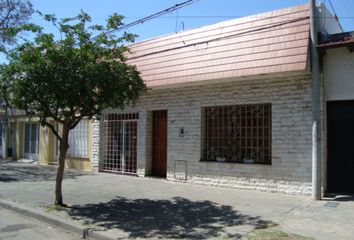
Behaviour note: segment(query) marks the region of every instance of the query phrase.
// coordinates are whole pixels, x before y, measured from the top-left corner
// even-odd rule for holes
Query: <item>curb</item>
[[[75,233],[79,235],[84,239],[101,240],[114,240],[115,238],[110,237],[92,230],[91,228],[86,228],[80,224],[72,220],[66,219],[50,214],[38,209],[29,207],[19,203],[7,200],[0,198],[0,207],[8,210],[13,211],[25,216],[36,219],[42,222],[46,223],[55,227],[63,229],[70,232]]]

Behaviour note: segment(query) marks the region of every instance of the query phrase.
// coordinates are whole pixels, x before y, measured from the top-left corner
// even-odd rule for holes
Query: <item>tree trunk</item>
[[[62,182],[64,173],[65,163],[66,154],[69,147],[68,142],[69,128],[65,126],[63,126],[62,133],[62,141],[60,142],[59,149],[59,155],[57,173],[56,179],[55,194],[55,205],[64,206],[62,192]]]

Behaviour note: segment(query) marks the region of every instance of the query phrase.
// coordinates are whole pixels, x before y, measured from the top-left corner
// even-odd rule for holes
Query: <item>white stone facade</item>
[[[311,76],[305,72],[298,76],[278,77],[253,80],[233,81],[228,83],[212,84],[200,86],[178,87],[166,89],[151,90],[136,103],[135,107],[129,107],[123,110],[110,110],[106,112],[126,113],[139,112],[138,141],[138,176],[149,176],[151,172],[152,154],[152,136],[151,132],[152,110],[168,110],[168,134],[167,179],[175,181],[186,181],[201,184],[234,188],[247,189],[295,194],[311,194],[311,80]],[[202,128],[201,130],[202,107],[247,104],[256,104],[259,103],[270,103],[272,110],[272,165],[210,162],[201,162]],[[98,167],[99,153],[99,124],[95,121],[93,133],[93,166]],[[183,126],[185,133],[183,137],[179,137],[179,130]],[[177,165],[175,160],[182,160]]]
[[[100,138],[100,128],[99,121],[96,119],[94,119],[92,125],[92,162],[92,166],[94,171],[98,171],[99,159],[99,152],[100,146],[99,142]]]

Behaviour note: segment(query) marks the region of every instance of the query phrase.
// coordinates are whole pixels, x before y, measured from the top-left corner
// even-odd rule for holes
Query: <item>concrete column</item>
[[[320,132],[321,134],[320,125],[320,95],[319,72],[319,60],[317,48],[318,21],[316,4],[316,0],[310,0],[310,24],[311,46],[312,87],[312,139],[312,198],[315,200],[321,200],[321,139]]]

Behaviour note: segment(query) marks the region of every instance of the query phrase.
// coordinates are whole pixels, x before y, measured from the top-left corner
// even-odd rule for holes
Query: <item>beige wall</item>
[[[354,53],[350,53],[346,47],[341,48],[331,49],[327,50],[326,54],[324,58],[324,70],[325,96],[325,100],[329,101],[338,100],[354,100]]]
[[[89,126],[89,130],[88,137],[89,135],[88,144],[88,156],[87,158],[75,157],[67,157],[65,163],[67,164],[65,164],[67,168],[71,168],[78,169],[86,171],[91,171],[92,169],[91,158],[92,160],[92,124],[90,121]],[[55,149],[56,141],[57,141],[55,136],[52,131],[48,129],[46,136],[42,136],[41,142],[41,146],[45,146],[46,150],[41,152],[40,159],[41,159],[40,163],[45,165],[49,164],[56,163],[55,155],[56,147]]]
[[[82,158],[68,157],[67,159],[66,157],[66,162],[65,166],[68,168],[78,169],[88,171],[92,169],[92,167],[91,163],[90,158]]]
[[[23,153],[24,135],[24,123],[20,122],[16,122],[16,154],[18,159],[20,159],[23,157]]]
[[[51,149],[49,138],[49,132],[50,130],[46,127],[40,127],[39,136],[39,154],[38,161],[39,159],[39,164],[44,165],[48,164],[51,159],[52,152],[50,151]]]

